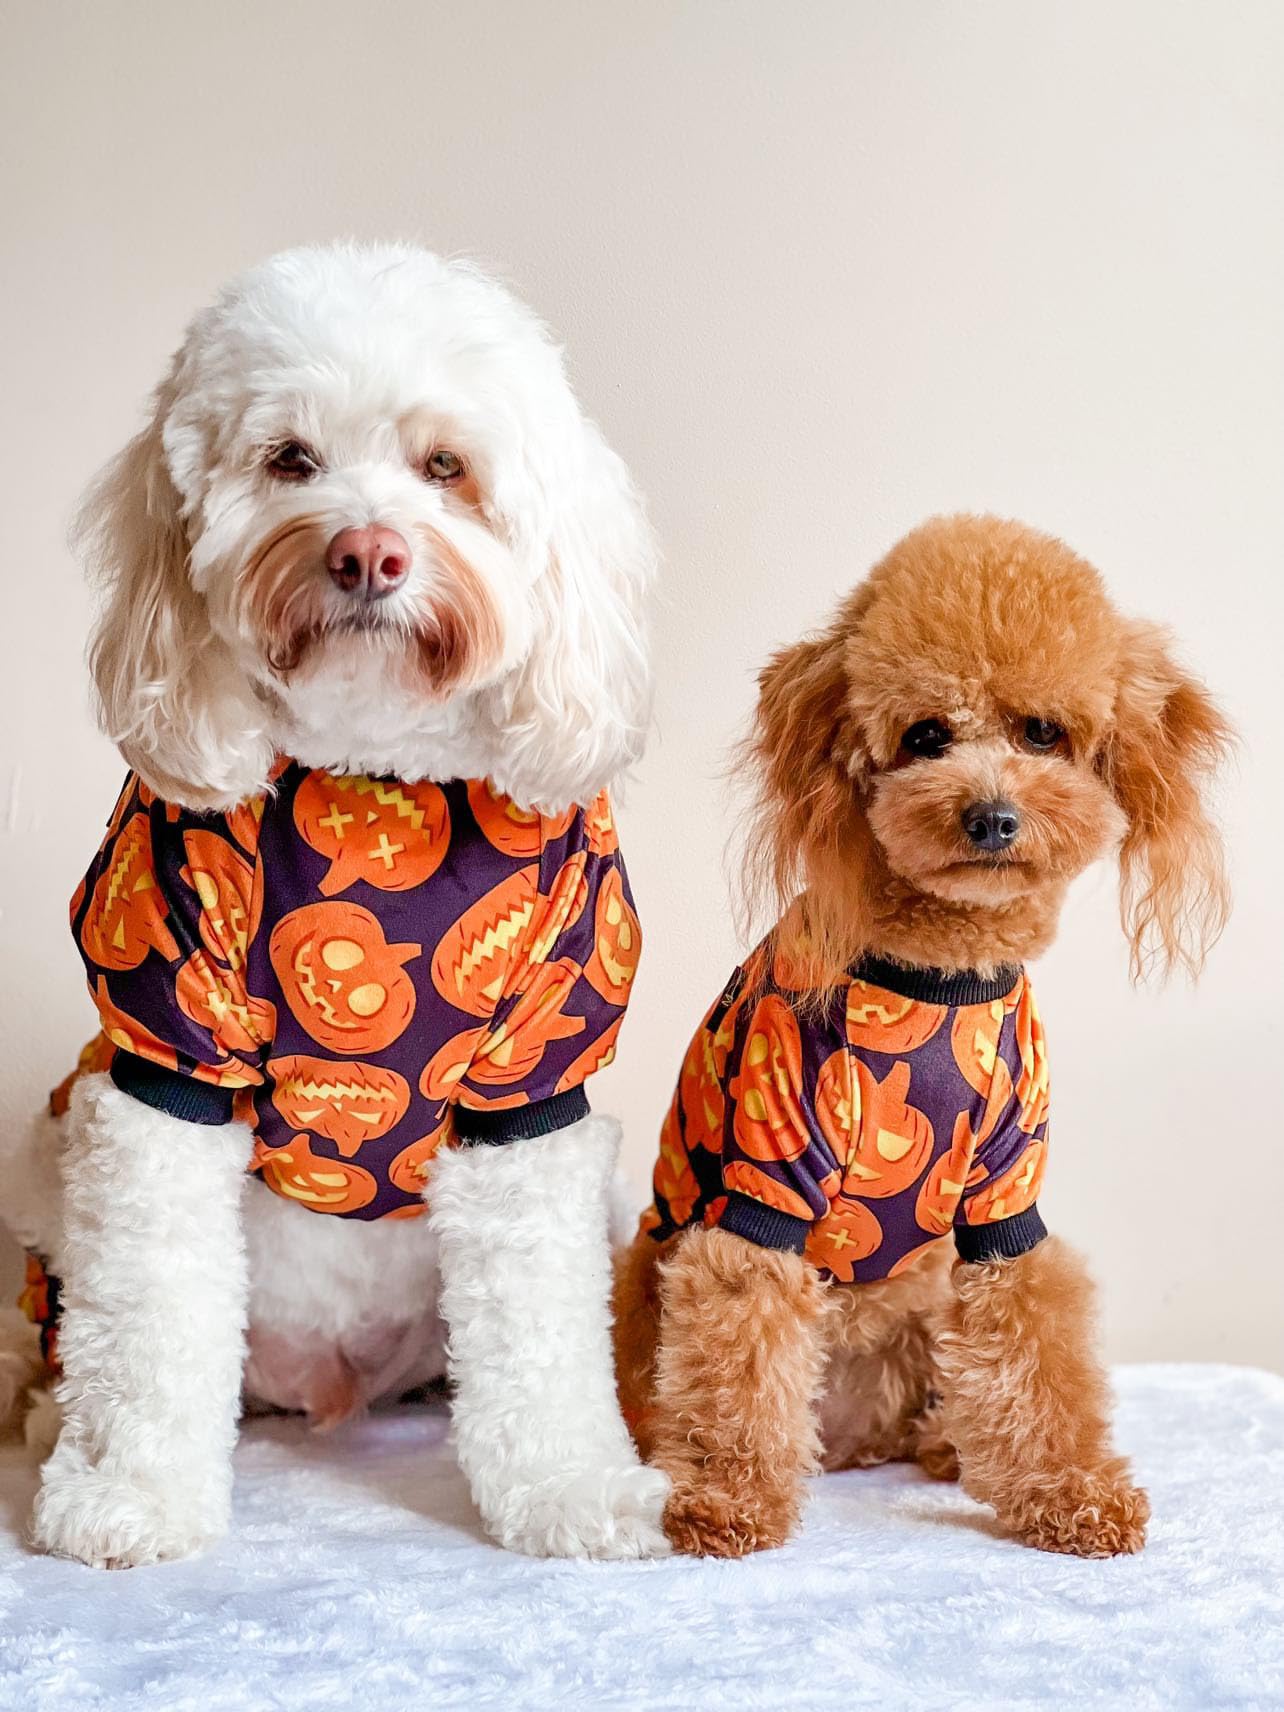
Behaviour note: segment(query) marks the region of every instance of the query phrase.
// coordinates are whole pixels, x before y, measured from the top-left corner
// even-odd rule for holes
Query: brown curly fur
[[[770,904],[784,949],[825,985],[864,951],[919,965],[986,971],[1034,957],[1051,943],[1068,882],[1092,860],[1119,846],[1122,918],[1136,975],[1180,966],[1196,974],[1229,909],[1220,839],[1205,802],[1208,780],[1232,740],[1225,721],[1202,687],[1175,660],[1163,632],[1115,611],[1095,570],[1054,538],[997,518],[957,517],[934,520],[901,541],[842,604],[827,629],[777,653],[762,674],[756,725],[743,754],[761,783],[748,849],[748,898]],[[642,1445],[675,1482],[666,1525],[679,1549],[728,1556],[781,1542],[797,1522],[807,1472],[913,1457],[936,1478],[956,1478],[1021,1538],[1041,1548],[1097,1556],[1140,1549],[1149,1506],[1108,1444],[1106,1381],[1094,1349],[1092,1288],[1081,1261],[1055,1237],[1015,1260],[968,1266],[932,1254],[894,1281],[826,1289],[798,1257],[758,1249],[720,1230],[689,1229],[659,1249],[643,1234],[621,1263],[616,1294],[621,1397]],[[961,830],[962,808],[1000,793],[1019,807],[1023,829],[1007,860],[977,862]],[[904,731],[922,718],[944,719],[955,739],[942,757],[918,762],[900,744]],[[1053,721],[1065,731],[1054,753],[1034,753],[1022,738],[1027,717]]]

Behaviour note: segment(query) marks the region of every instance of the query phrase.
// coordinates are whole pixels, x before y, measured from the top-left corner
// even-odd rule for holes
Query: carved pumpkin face
[[[168,906],[154,876],[150,828],[147,815],[136,812],[124,826],[112,850],[110,865],[98,878],[81,930],[83,947],[92,961],[105,968],[120,971],[138,967],[153,948],[168,962],[179,957],[179,948],[166,923]]]
[[[612,868],[605,875],[596,899],[594,950],[584,970],[585,976],[597,992],[610,1003],[626,1005],[641,954],[641,931],[637,916],[624,895],[623,885],[618,869]]]
[[[535,908],[538,868],[531,865],[508,876],[468,908],[443,935],[432,956],[431,973],[435,989],[451,1005],[473,1016],[490,1017],[503,994],[513,957],[531,923]]]
[[[559,1078],[554,1091],[558,1093],[580,1086],[589,1076],[611,1064],[615,1059],[617,1038],[623,1021],[622,1017],[616,1019],[601,1036],[596,1039],[576,1057]]]
[[[978,1225],[1001,1220],[1026,1210],[1036,1202],[1041,1187],[1046,1163],[1046,1143],[1032,1140],[1025,1148],[1013,1165],[978,1192],[966,1205],[965,1214],[968,1225]]]
[[[752,1162],[737,1159],[727,1162],[723,1171],[724,1188],[729,1192],[740,1192],[763,1204],[797,1217],[812,1220],[816,1215],[816,1211],[807,1200],[790,1186],[775,1179]]]
[[[218,1045],[227,1053],[254,1055],[272,1040],[276,1027],[276,1009],[269,1001],[247,995],[239,984],[200,950],[194,952],[180,970],[175,983],[176,998],[184,1014],[209,1031]]]
[[[536,965],[529,984],[502,1021],[485,1033],[477,1048],[468,1072],[469,1080],[484,1086],[509,1084],[526,1078],[536,1069],[549,1042],[572,1037],[585,1029],[585,1018],[565,1016],[562,1007],[580,978],[581,968],[570,959],[560,959],[555,962]]]
[[[738,1073],[732,1080],[731,1093],[735,1103],[733,1129],[740,1148],[753,1159],[786,1160],[799,1156],[809,1144],[808,1126],[800,1102],[802,1075],[802,1045],[797,1021],[787,1004],[777,995],[771,993],[759,1001],[748,1028]]]
[[[818,1124],[839,1165],[845,1167],[852,1154],[854,1139],[859,1130],[861,1107],[860,1086],[854,1074],[852,1055],[844,1048],[838,1048],[822,1065],[817,1081],[815,1096],[815,1108]]]
[[[973,1089],[983,1095],[988,1094],[995,1069],[998,1044],[1004,1013],[1002,1000],[989,1005],[971,1005],[958,1009],[951,1030],[951,1048],[958,1068]]]
[[[855,1264],[872,1256],[883,1243],[883,1230],[876,1215],[863,1204],[840,1195],[831,1203],[828,1213],[810,1233],[805,1250],[805,1257],[815,1265],[827,1269],[837,1282],[853,1282]]]
[[[661,1130],[659,1152],[653,1176],[654,1192],[666,1201],[674,1224],[685,1225],[689,1220],[699,1196],[699,1187],[679,1131],[676,1105],[671,1105]]]
[[[911,1074],[909,1063],[898,1059],[881,1082],[864,1062],[856,1062],[861,1113],[858,1131],[848,1159],[842,1193],[862,1198],[896,1195],[911,1186],[927,1166],[934,1147],[934,1131],[925,1113],[908,1102]]]
[[[268,1067],[274,1082],[272,1101],[290,1128],[308,1130],[333,1142],[343,1157],[352,1157],[366,1142],[387,1134],[407,1111],[411,1091],[405,1079],[390,1069],[359,1062],[338,1062],[302,1055],[292,1055],[271,1060]]]
[[[486,1032],[484,1028],[479,1027],[463,1031],[446,1041],[427,1063],[420,1077],[419,1088],[426,1098],[435,1100],[449,1098],[468,1069],[477,1049]]]
[[[359,905],[335,901],[306,905],[289,913],[274,927],[269,944],[269,957],[292,1013],[308,1034],[326,1048],[351,1054],[384,1049],[405,1031],[416,1007],[415,985],[402,966],[421,953],[420,944],[389,944],[376,917]]]
[[[864,1046],[888,1054],[913,1051],[931,1038],[940,1029],[948,1014],[948,1007],[906,998],[860,980],[853,980],[848,991],[846,1014],[847,1039],[855,1046]]]
[[[491,845],[508,856],[529,860],[539,857],[545,841],[563,836],[575,816],[573,808],[558,816],[543,817],[537,810],[521,808],[507,796],[496,791],[489,781],[469,781],[467,789],[469,805],[483,835]]]
[[[445,856],[451,834],[446,795],[433,783],[408,784],[358,775],[336,776],[314,771],[299,785],[294,804],[294,818],[300,834],[313,849],[330,860],[331,866],[317,888],[324,897],[336,896],[360,879],[382,891],[404,891],[420,885],[434,873]]]
[[[960,1113],[955,1122],[950,1149],[934,1163],[918,1193],[915,1208],[916,1224],[934,1236],[943,1236],[951,1230],[964,1189],[984,1177],[984,1169],[973,1164],[977,1140],[971,1128],[968,1113]]]
[[[308,1136],[299,1135],[279,1147],[267,1147],[260,1141],[256,1143],[251,1167],[260,1172],[268,1186],[278,1193],[318,1212],[349,1213],[366,1205],[376,1196],[377,1180],[360,1166],[313,1154]]]
[[[427,1185],[427,1173],[432,1160],[442,1145],[448,1143],[452,1126],[448,1120],[443,1120],[428,1134],[411,1144],[396,1155],[389,1168],[388,1175],[394,1186],[406,1193],[422,1195]]]
[[[184,846],[189,862],[182,872],[185,882],[195,890],[202,904],[198,929],[207,948],[234,972],[244,969],[248,946],[258,928],[261,899],[255,896],[254,871],[250,863],[219,835],[201,828],[184,833]]]
[[[1023,1132],[1033,1133],[1046,1118],[1049,1104],[1049,1069],[1046,1042],[1042,1021],[1034,1005],[1032,991],[1028,983],[1023,983],[1015,1018],[1016,1041],[1021,1060],[1021,1070],[1015,1092],[1021,1108],[1018,1123]]]
[[[589,850],[597,856],[606,856],[618,849],[619,841],[608,794],[604,789],[585,812],[585,824]]]

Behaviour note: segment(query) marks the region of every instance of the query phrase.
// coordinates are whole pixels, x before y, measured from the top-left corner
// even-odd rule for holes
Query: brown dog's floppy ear
[[[1164,976],[1180,965],[1194,978],[1225,925],[1230,905],[1222,841],[1208,798],[1212,777],[1233,744],[1232,729],[1204,687],[1174,660],[1167,635],[1160,627],[1139,622],[1131,627],[1122,654],[1124,662],[1110,734],[1103,757],[1103,772],[1129,823],[1120,850],[1121,918],[1130,943],[1133,979],[1142,979],[1156,964]]]

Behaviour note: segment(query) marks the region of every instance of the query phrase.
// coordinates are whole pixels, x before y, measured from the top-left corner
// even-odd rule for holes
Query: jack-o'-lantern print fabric
[[[659,1241],[691,1223],[724,1224],[752,1241],[798,1247],[827,1279],[844,1284],[880,1280],[913,1263],[926,1248],[959,1227],[1000,1223],[1035,1207],[1047,1155],[1048,1069],[1044,1033],[1027,975],[1014,967],[991,978],[907,970],[871,959],[858,966],[821,1002],[782,983],[787,974],[768,941],[736,972],[692,1039],[661,1134],[652,1201],[641,1226]]]
[[[104,844],[72,903],[72,922],[105,1035],[104,1053],[126,1052],[184,1077],[235,1092],[235,1114],[251,1122],[257,1138],[252,1168],[274,1191],[313,1210],[370,1219],[421,1211],[424,1174],[436,1147],[454,1141],[457,1108],[507,1113],[570,1092],[611,1059],[640,955],[640,930],[607,798],[554,817],[523,809],[482,781],[406,784],[387,779],[333,775],[282,762],[271,794],[228,815],[198,815],[163,804],[131,776],[113,814]]]

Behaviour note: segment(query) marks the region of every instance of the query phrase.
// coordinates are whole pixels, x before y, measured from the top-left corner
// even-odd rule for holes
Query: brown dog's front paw
[[[709,1492],[677,1486],[671,1494],[662,1520],[665,1532],[675,1551],[689,1555],[734,1558],[783,1544],[792,1530],[793,1512],[767,1506],[756,1508],[718,1498]]]
[[[1123,1478],[1083,1479],[1049,1497],[1014,1520],[1020,1539],[1038,1549],[1091,1558],[1099,1558],[1136,1553],[1144,1546],[1150,1507],[1146,1492]]]

